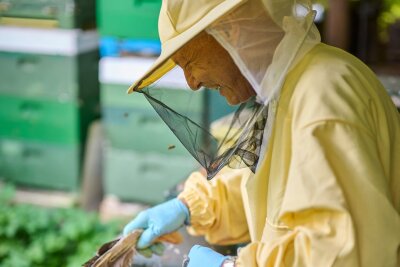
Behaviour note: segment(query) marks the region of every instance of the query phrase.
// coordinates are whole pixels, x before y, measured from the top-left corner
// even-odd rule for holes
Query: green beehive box
[[[151,204],[156,204],[162,202],[166,199],[169,190],[179,183],[185,180],[191,172],[197,169],[198,165],[189,155],[173,156],[156,153],[137,153],[130,150],[124,150],[108,147],[105,152],[103,181],[106,194],[115,195],[124,200],[135,201]]]
[[[73,191],[78,189],[79,185],[81,152],[79,146],[51,145],[43,143],[25,142],[19,140],[3,139],[0,142],[0,179],[22,185],[44,188]]]
[[[13,95],[31,99],[50,100],[61,102],[74,102],[78,101],[82,103],[99,98],[98,79],[98,54],[97,49],[89,52],[71,56],[63,55],[51,55],[16,52],[0,52],[0,94],[5,95]]]
[[[121,0],[117,1],[103,0],[99,0],[97,3],[97,26],[102,36],[114,36],[122,38],[144,39],[151,40],[158,40],[158,18],[162,0]]]
[[[95,108],[95,102],[88,103],[84,106],[80,106],[78,102],[62,103],[55,101],[43,101],[18,97],[0,95],[0,138],[9,138],[63,144],[79,144],[85,141],[86,131],[90,122],[96,117]]]
[[[66,28],[64,29],[78,28],[87,29],[95,27],[95,0],[43,0],[39,1],[25,0],[0,0],[0,24],[31,26],[39,27]]]

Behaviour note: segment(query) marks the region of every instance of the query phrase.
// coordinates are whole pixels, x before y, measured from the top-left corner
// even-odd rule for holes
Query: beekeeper
[[[183,69],[189,86],[194,90],[204,87],[217,89],[232,105],[245,102],[255,96],[267,112],[259,112],[260,116],[267,116],[255,169],[223,169],[210,181],[197,171],[188,178],[184,190],[177,198],[151,208],[141,213],[125,227],[124,234],[141,227],[145,229],[138,243],[139,248],[149,247],[155,238],[187,225],[191,233],[205,236],[210,243],[223,245],[247,243],[234,258],[224,256],[207,247],[194,246],[189,253],[189,266],[353,266],[400,266],[400,120],[396,108],[372,71],[356,58],[339,49],[320,43],[320,36],[313,23],[314,13],[307,1],[284,0],[163,0],[159,21],[159,33],[162,44],[162,54],[151,69],[131,87],[129,91],[139,91],[153,83],[177,65]]]

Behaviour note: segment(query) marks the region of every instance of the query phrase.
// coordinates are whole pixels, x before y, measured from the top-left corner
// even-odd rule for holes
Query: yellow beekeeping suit
[[[225,170],[215,179],[209,182],[199,173],[191,174],[180,197],[187,201],[191,214],[191,233],[204,234],[211,243],[228,244],[250,242],[239,252],[237,266],[364,266],[400,266],[400,120],[399,115],[391,100],[372,72],[360,61],[343,51],[323,44],[317,44],[287,75],[276,108],[276,116],[268,149],[254,176],[247,170]]]

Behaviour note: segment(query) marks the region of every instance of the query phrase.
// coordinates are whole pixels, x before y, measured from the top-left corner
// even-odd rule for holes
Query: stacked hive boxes
[[[170,189],[183,180],[194,170],[200,167],[154,110],[142,94],[137,93],[130,95],[126,94],[127,88],[152,65],[160,48],[158,37],[157,23],[161,0],[150,1],[126,0],[112,3],[107,0],[100,0],[98,7],[98,22],[99,30],[102,35],[102,45],[101,49],[104,56],[100,61],[100,76],[101,102],[106,141],[103,184],[106,194],[113,194],[125,200],[154,204],[164,201]],[[210,120],[220,116],[231,110],[226,104],[220,103],[213,105],[208,102],[218,101],[204,90],[192,95],[187,86],[182,71],[175,69],[164,78],[157,82],[155,90],[160,90],[165,98],[172,99],[176,105],[177,111],[189,113],[194,121]],[[214,110],[209,110],[209,106],[218,107]],[[148,56],[153,53],[153,57]]]
[[[50,29],[25,27],[35,25],[68,28],[93,24],[95,18],[79,16],[76,11],[79,6],[86,10],[92,1],[82,1],[78,2],[58,0],[38,1],[14,1],[0,1],[0,24],[10,24],[0,27],[0,177],[5,180],[31,186],[64,190],[77,190],[80,183],[80,172],[87,127],[98,115],[99,90],[98,85],[98,39],[95,31],[83,31],[79,29]],[[16,23],[20,26],[10,26]]]

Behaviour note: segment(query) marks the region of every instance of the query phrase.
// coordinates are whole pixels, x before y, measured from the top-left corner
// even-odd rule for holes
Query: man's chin
[[[239,98],[235,96],[236,97],[225,97],[227,102],[230,106],[233,106],[241,104],[246,102],[252,97],[250,96],[248,97],[243,99],[239,99]]]
[[[234,106],[240,104],[241,102],[238,98],[234,97],[226,97],[226,99],[227,103],[231,106]]]

